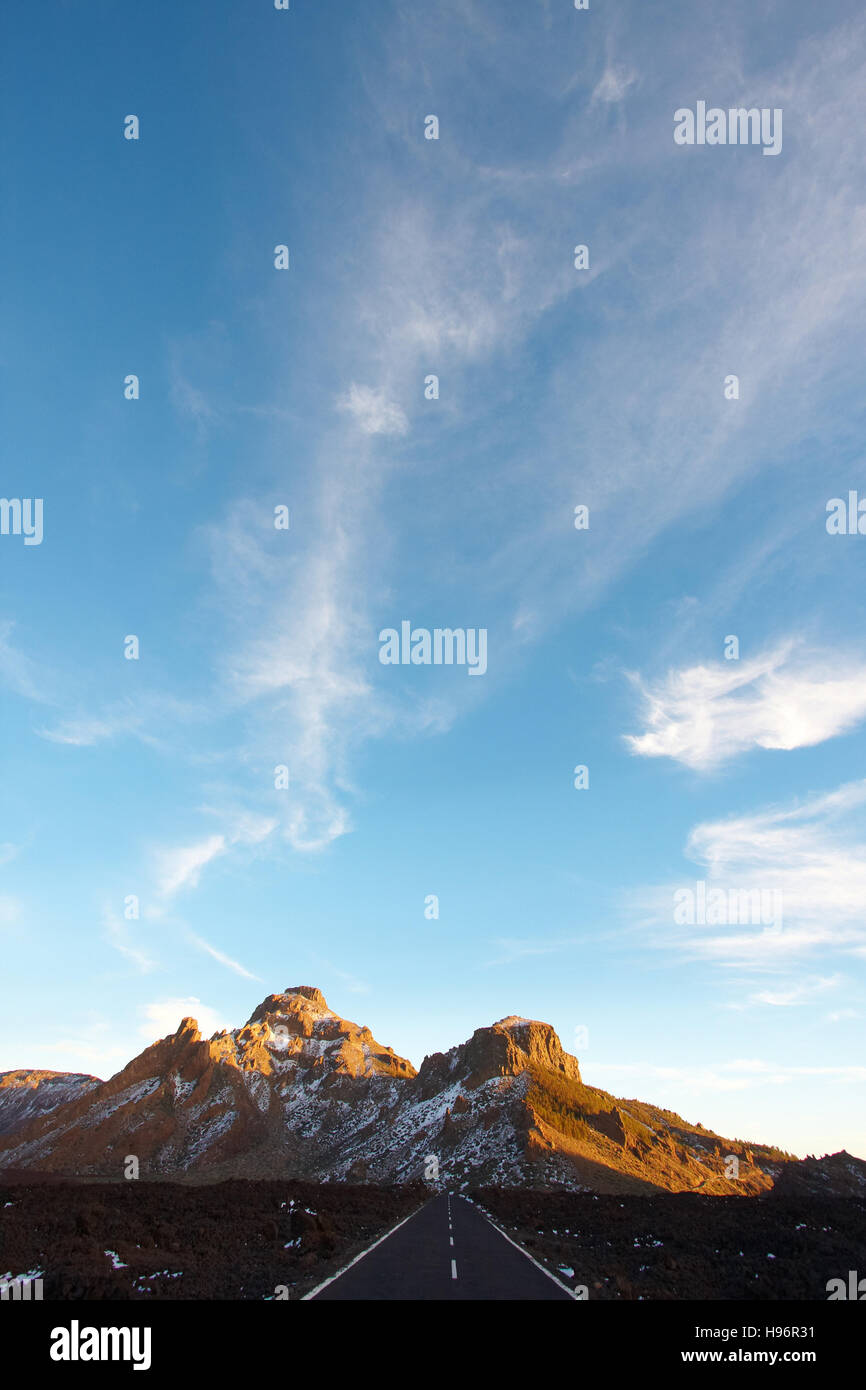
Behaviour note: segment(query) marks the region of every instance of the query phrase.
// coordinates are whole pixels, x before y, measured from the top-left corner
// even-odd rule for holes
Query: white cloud
[[[838,988],[842,983],[842,977],[838,976],[833,977],[810,979],[794,982],[780,988],[759,990],[749,997],[748,1003],[773,1007],[793,1007],[801,1005],[812,1000],[817,996]]]
[[[162,896],[170,896],[184,888],[197,886],[202,869],[215,858],[225,853],[227,846],[226,836],[215,834],[194,845],[162,850],[159,854],[159,877],[158,890]]]
[[[668,757],[703,772],[753,748],[788,750],[812,746],[850,730],[866,716],[866,662],[857,663],[834,654],[798,652],[793,643],[785,643],[752,659],[697,665],[669,672],[662,680],[648,683],[633,675],[632,679],[643,699],[646,732],[624,738],[632,752],[643,757]]]
[[[296,586],[274,577],[273,587],[263,584],[264,619],[259,617],[258,632],[246,640],[229,658],[227,676],[236,698],[245,705],[255,702],[256,714],[249,757],[273,784],[273,767],[282,764],[289,769],[289,786],[280,792],[277,806],[282,833],[293,848],[305,852],[319,851],[350,829],[350,818],[339,794],[350,742],[374,730],[380,717],[375,696],[363,669],[371,648],[375,631],[360,609],[364,597],[352,575],[353,545],[344,532],[329,539],[315,540],[305,556],[303,580]],[[363,636],[367,636],[368,652],[362,650]]]
[[[629,69],[621,65],[613,65],[606,68],[592,94],[592,102],[615,103],[620,102],[637,79],[637,75]]]
[[[427,699],[401,704],[377,662],[379,622],[370,614],[372,595],[377,593],[385,544],[375,506],[386,467],[349,429],[324,443],[304,539],[296,544],[297,567],[287,567],[283,551],[271,549],[248,505],[236,509],[225,524],[211,533],[214,559],[239,636],[223,663],[229,701],[250,711],[243,763],[256,767],[260,785],[272,786],[275,765],[287,766],[290,785],[269,799],[284,839],[298,852],[317,854],[353,827],[347,800],[352,791],[351,758],[360,745],[389,731],[428,731],[448,726],[448,709]],[[229,577],[224,579],[226,550],[233,558]],[[241,569],[241,585],[234,583],[234,567]]]
[[[279,823],[275,818],[248,812],[232,814],[230,828],[224,833],[217,833],[191,845],[163,849],[157,852],[158,893],[164,898],[169,898],[181,890],[197,886],[203,869],[209,864],[237,846],[253,846],[267,839]]]
[[[741,894],[776,894],[782,907],[782,925],[674,925],[674,892],[695,886],[684,880],[640,894],[640,903],[657,945],[677,949],[687,957],[708,960],[727,967],[746,966],[759,971],[788,972],[781,986],[764,991],[763,999],[753,996],[754,1002],[775,1003],[796,1002],[790,991],[800,989],[803,1002],[810,990],[830,988],[832,977],[793,982],[789,973],[795,963],[820,951],[825,959],[830,952],[859,956],[866,952],[866,778],[788,808],[777,808],[697,825],[689,835],[685,854],[697,864],[707,886]]]
[[[340,408],[352,415],[362,432],[368,435],[404,435],[408,431],[409,423],[404,411],[397,405],[387,400],[383,391],[379,391],[352,383],[346,396],[342,397],[339,402]]]

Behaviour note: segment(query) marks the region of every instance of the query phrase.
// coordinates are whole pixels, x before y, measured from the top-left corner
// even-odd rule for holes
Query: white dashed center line
[[[457,1275],[456,1260],[452,1259],[451,1264],[451,1274],[452,1280],[456,1280],[458,1276]]]

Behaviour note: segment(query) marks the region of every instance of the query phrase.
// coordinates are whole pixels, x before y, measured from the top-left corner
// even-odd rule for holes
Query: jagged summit
[[[318,988],[306,985],[301,986],[286,988],[285,994],[290,995],[300,995],[319,1005],[323,1009],[327,1010],[328,1006],[324,996]]]
[[[307,985],[286,988],[284,992],[271,994],[264,999],[247,1021],[250,1024],[281,1012],[287,1012],[299,1015],[322,1015],[330,1017],[336,1017],[329,1008],[324,995],[318,988]]]

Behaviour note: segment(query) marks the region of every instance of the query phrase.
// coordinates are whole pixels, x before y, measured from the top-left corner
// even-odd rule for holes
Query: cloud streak
[[[866,663],[840,659],[839,654],[798,653],[794,643],[786,643],[750,660],[700,664],[672,671],[659,681],[647,682],[635,675],[630,677],[641,698],[646,729],[642,734],[625,736],[626,745],[637,757],[666,757],[704,773],[755,748],[789,750],[813,746],[851,730],[866,717]]]
[[[860,780],[786,808],[778,807],[697,825],[688,836],[685,854],[699,866],[708,887],[743,893],[778,893],[783,904],[782,928],[738,924],[723,926],[674,925],[674,894],[683,884],[672,884],[638,895],[655,945],[725,967],[748,967],[758,971],[782,972],[819,951],[824,959],[832,952],[848,958],[866,956],[866,919],[862,908],[866,898],[866,780]],[[780,1004],[804,1001],[810,984],[797,981],[753,995],[754,1002]],[[820,988],[831,987],[825,978]]]

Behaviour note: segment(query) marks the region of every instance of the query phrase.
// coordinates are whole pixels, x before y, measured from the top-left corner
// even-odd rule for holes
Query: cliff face
[[[578,1061],[564,1052],[557,1035],[550,1025],[512,1015],[489,1027],[477,1029],[469,1041],[445,1054],[435,1054],[425,1059],[418,1075],[421,1095],[434,1095],[456,1072],[464,1077],[467,1088],[474,1089],[494,1077],[517,1076],[534,1064],[580,1082]]]
[[[241,1028],[202,1039],[195,1020],[183,1018],[176,1032],[150,1046],[111,1079],[25,1071],[0,1075],[0,1170],[121,1178],[132,1156],[142,1178],[290,1177],[391,1183],[425,1179],[459,1186],[492,1185],[584,1189],[602,1192],[692,1191],[743,1196],[770,1189],[779,1176],[802,1168],[775,1149],[729,1141],[644,1102],[618,1099],[583,1083],[577,1060],[565,1052],[552,1026],[513,1015],[476,1031],[466,1043],[425,1058],[420,1070],[374,1039],[371,1031],[337,1016],[314,986],[300,986],[266,997]],[[866,1183],[866,1165],[846,1155],[833,1169],[808,1171],[808,1181],[830,1191],[837,1171],[848,1185]]]

